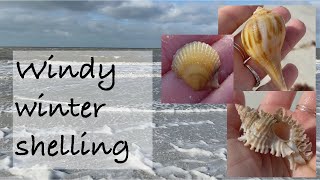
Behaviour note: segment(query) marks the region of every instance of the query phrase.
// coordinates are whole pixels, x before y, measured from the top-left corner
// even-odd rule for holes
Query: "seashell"
[[[244,146],[250,146],[250,150],[255,150],[255,152],[259,152],[265,154],[269,152],[273,155],[278,157],[287,158],[289,161],[291,170],[295,169],[297,164],[306,164],[311,158],[312,154],[311,147],[312,145],[307,137],[303,128],[293,120],[291,116],[286,116],[286,112],[284,108],[280,108],[275,114],[270,114],[265,112],[261,110],[256,110],[252,108],[235,104],[236,108],[240,117],[242,123],[240,129],[243,130],[243,135],[237,139],[244,142]]]
[[[186,84],[190,86],[194,90],[201,90],[207,88],[205,87],[210,87],[215,88],[219,87],[218,78],[218,69],[220,66],[220,61],[218,53],[209,45],[202,42],[195,41],[185,45],[176,52],[172,64],[172,69],[176,74],[179,78],[183,79]]]
[[[272,82],[281,90],[287,90],[287,86],[286,86],[282,72],[281,61],[281,50],[284,42],[286,31],[285,27],[285,23],[281,16],[263,8],[258,7],[254,14],[249,18],[242,31],[241,36],[242,43],[244,48],[248,55],[252,57],[264,70],[271,78]]]

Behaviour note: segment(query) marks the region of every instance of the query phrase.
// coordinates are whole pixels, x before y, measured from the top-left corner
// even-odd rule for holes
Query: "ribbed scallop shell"
[[[243,135],[237,139],[243,142],[245,146],[250,146],[250,150],[255,150],[255,152],[259,152],[265,154],[269,152],[273,155],[280,157],[287,158],[289,161],[291,170],[295,169],[297,164],[306,164],[311,158],[312,154],[311,147],[312,145],[307,137],[303,128],[293,120],[291,116],[285,116],[285,111],[282,107],[273,115],[260,110],[259,111],[252,108],[240,105],[236,105],[236,108],[240,117],[242,123],[240,129],[243,130]],[[280,132],[288,132],[288,138],[286,139],[282,138],[278,133]]]
[[[281,61],[281,50],[284,42],[286,31],[285,27],[285,23],[281,16],[263,8],[259,7],[257,9],[245,25],[242,31],[241,38],[243,46],[248,55],[252,57],[266,72],[271,78],[274,84],[281,90],[288,90],[286,85],[282,74]]]
[[[179,78],[183,79],[185,83],[189,85],[193,90],[201,90],[207,87],[215,87],[215,88],[219,86],[218,82],[217,71],[220,66],[220,61],[218,53],[209,45],[205,43],[196,41],[185,45],[177,51],[174,57],[172,64],[172,70],[176,73]]]

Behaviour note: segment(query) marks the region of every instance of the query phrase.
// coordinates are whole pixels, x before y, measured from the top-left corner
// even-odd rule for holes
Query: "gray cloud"
[[[116,4],[112,3],[107,3],[102,9],[101,7],[101,12],[105,13],[106,14],[115,18],[124,19],[131,19],[142,20],[156,18],[166,13],[167,10],[171,8],[171,5],[167,4],[156,4],[150,1],[146,1],[140,0],[142,1],[128,1]]]
[[[89,11],[97,9],[100,6],[106,3],[107,2],[99,1],[50,1],[3,1],[5,2],[1,2],[2,8],[18,7],[26,9],[30,9],[40,11],[53,11],[59,9],[63,9],[73,11]],[[113,3],[117,4],[119,3],[115,2]]]
[[[109,47],[160,47],[160,38],[162,34],[211,34],[217,32],[215,12],[217,11],[216,6],[212,3],[205,2],[197,3],[136,1],[132,2],[52,2],[15,2],[11,3],[7,2],[0,2],[0,46],[54,46]]]
[[[187,22],[195,24],[208,24],[213,23],[213,17],[215,12],[215,8],[212,2],[211,6],[208,6],[208,3],[202,2],[198,3],[194,2],[189,2],[186,4],[180,3],[176,4],[172,3],[158,3],[150,1],[128,1],[123,3],[113,4],[107,4],[99,10],[109,16],[113,17],[117,19],[132,19],[140,21],[148,20],[154,22],[159,22],[163,23],[170,22]]]

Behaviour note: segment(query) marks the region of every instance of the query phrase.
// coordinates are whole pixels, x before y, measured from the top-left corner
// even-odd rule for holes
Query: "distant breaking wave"
[[[117,68],[116,73],[116,78],[141,78],[145,77],[148,78],[157,77],[161,77],[160,68],[161,70],[161,62],[95,62],[95,68],[97,68],[98,64],[100,64],[105,65],[105,66],[114,64]],[[55,65],[51,68],[58,71],[58,66],[60,65],[64,67],[68,65],[70,65],[74,67],[76,69],[72,71],[78,71],[81,65],[82,65],[89,62],[84,62],[52,61],[47,61],[49,65],[50,64]],[[26,68],[31,62],[32,61],[20,61],[21,63],[22,68]],[[45,69],[43,73],[40,76],[41,79],[48,79],[47,73],[47,69]],[[33,74],[27,73],[24,78],[27,79],[33,79],[35,78]],[[95,70],[94,69],[94,74],[97,78],[100,74]],[[62,78],[67,79],[72,77],[68,74],[67,74]],[[38,68],[37,66],[41,67],[43,65],[39,64],[35,64],[36,68]],[[14,73],[14,75],[19,75],[16,73]],[[57,78],[59,77],[55,77],[53,79]],[[10,69],[13,67],[9,67]],[[9,72],[12,73],[12,71]],[[28,64],[23,64],[26,63]]]
[[[150,78],[155,77],[160,78],[161,76],[161,74],[144,73],[143,74],[135,73],[116,73],[115,78],[145,78],[143,77]],[[24,79],[35,79],[35,76],[32,74],[28,74],[24,76]],[[46,74],[40,76],[40,79],[49,79],[48,76],[47,77]],[[74,78],[69,75],[68,76],[64,76],[63,79],[65,79]],[[8,79],[8,77],[1,77],[0,75],[0,79]],[[93,74],[97,77],[99,77],[99,74],[97,73],[95,74]],[[59,77],[57,76],[52,79],[59,79]],[[20,78],[18,75],[17,73],[17,77]]]
[[[214,107],[208,108],[202,109],[204,108],[191,108],[183,109],[180,107],[176,107],[177,109],[171,107],[165,110],[163,106],[159,109],[155,108],[155,110],[150,102],[149,109],[144,108],[132,107],[110,107],[106,106],[102,107],[99,111],[100,112],[154,112],[173,113],[186,113],[205,112],[225,112],[226,108],[216,108]],[[25,101],[40,102],[46,104],[59,104],[67,106],[70,103],[68,102],[53,101],[49,100],[37,99],[26,97],[18,96],[14,96],[14,99],[27,100]],[[88,110],[93,110],[93,108],[89,108]]]
[[[129,62],[113,61],[107,62],[99,61],[95,61],[95,64],[109,65],[113,64],[118,65],[133,65],[150,66],[161,66],[161,62]],[[90,61],[83,62],[79,61],[57,61],[51,60],[46,62],[49,64],[56,65],[72,65],[70,66],[80,65],[78,66],[88,63],[90,63]],[[34,59],[32,60],[22,60],[18,61],[23,65],[22,63],[30,64],[31,63],[36,63],[44,60]],[[17,61],[18,60],[13,60],[13,63],[16,63]]]

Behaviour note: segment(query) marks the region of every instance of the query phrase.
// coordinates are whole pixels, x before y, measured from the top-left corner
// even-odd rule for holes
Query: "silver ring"
[[[261,79],[257,73],[252,67],[247,64],[247,62],[252,58],[250,57],[246,58],[246,54],[242,47],[238,44],[234,42],[234,47],[239,53],[243,59],[244,61],[243,63],[249,70],[253,75],[256,81],[256,85],[255,83],[254,87],[258,87],[260,85]]]
[[[256,81],[256,85],[255,83],[254,87],[258,87],[260,85],[261,79],[258,74],[252,67],[247,64],[247,62],[252,58],[250,57],[246,59],[243,64],[246,66],[253,75]]]
[[[245,52],[242,47],[238,44],[234,42],[234,48],[238,51],[241,56],[242,56],[243,60],[246,59]]]
[[[311,109],[304,105],[299,105],[299,103],[296,107],[297,110],[303,111],[311,114],[315,116],[316,116],[316,110],[315,109]]]

